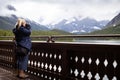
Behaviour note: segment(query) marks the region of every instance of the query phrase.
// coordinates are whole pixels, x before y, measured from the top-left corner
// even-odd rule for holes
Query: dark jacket
[[[27,50],[31,50],[31,45],[32,47],[30,35],[31,33],[30,26],[26,27],[21,26],[19,29],[15,28],[13,29],[13,33],[14,33],[17,46],[19,46],[29,49]]]

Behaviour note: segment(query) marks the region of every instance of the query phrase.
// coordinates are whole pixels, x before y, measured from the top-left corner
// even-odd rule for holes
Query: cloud
[[[53,23],[54,24],[62,20],[63,19],[68,19],[68,20],[74,17],[80,18],[81,17],[89,17],[94,18],[98,20],[102,20],[109,19],[109,20],[111,19],[120,12],[120,0],[2,0],[4,1],[0,1],[0,15],[3,14],[12,14],[12,13],[17,15],[18,16],[22,16],[28,18],[32,20],[34,20],[40,23],[45,24]],[[12,6],[11,10],[6,9],[4,8],[8,5],[12,5]],[[15,11],[16,10],[18,11]]]
[[[12,11],[16,11],[15,7],[11,5],[7,5],[6,7],[7,9]]]
[[[11,5],[11,1],[9,0],[3,0],[1,1],[0,2],[0,16],[8,16],[13,13],[15,13],[13,11],[15,10],[9,10],[12,9],[12,6],[9,5]]]

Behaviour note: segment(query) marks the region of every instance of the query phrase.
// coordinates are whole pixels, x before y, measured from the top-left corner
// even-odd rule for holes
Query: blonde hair
[[[24,19],[18,18],[17,22],[16,22],[15,26],[18,30],[21,26],[25,26],[26,25],[26,21]]]

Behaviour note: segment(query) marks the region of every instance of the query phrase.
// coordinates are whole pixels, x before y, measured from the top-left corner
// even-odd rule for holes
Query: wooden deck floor
[[[45,79],[41,79],[32,75],[29,75],[30,77],[26,79],[20,79],[16,77],[15,70],[10,69],[5,67],[0,66],[0,80],[43,80]]]

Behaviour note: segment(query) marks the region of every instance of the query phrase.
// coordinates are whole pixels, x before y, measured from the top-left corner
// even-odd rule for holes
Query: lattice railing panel
[[[53,49],[48,46],[45,48],[43,48],[43,46],[36,44],[38,45],[32,45],[34,46],[30,54],[28,64],[29,66],[28,73],[30,73],[40,77],[52,80],[54,79],[55,80],[61,79],[60,78],[59,76],[61,76],[62,68],[61,61],[62,63],[62,54],[63,52],[58,48],[53,48]]]
[[[82,80],[80,79],[91,80],[119,80],[120,78],[120,76],[118,74],[120,71],[119,72],[120,66],[119,67],[120,62],[120,58],[119,60],[120,55],[118,51],[119,49],[116,47],[111,48],[107,46],[107,47],[102,46],[100,47],[93,47],[95,48],[91,47],[94,49],[86,49],[84,46],[85,50],[84,48],[83,50],[81,46],[81,50],[72,50],[68,51],[69,55],[69,66],[70,64],[69,72],[69,76],[72,78],[70,79],[74,78],[78,79]]]

